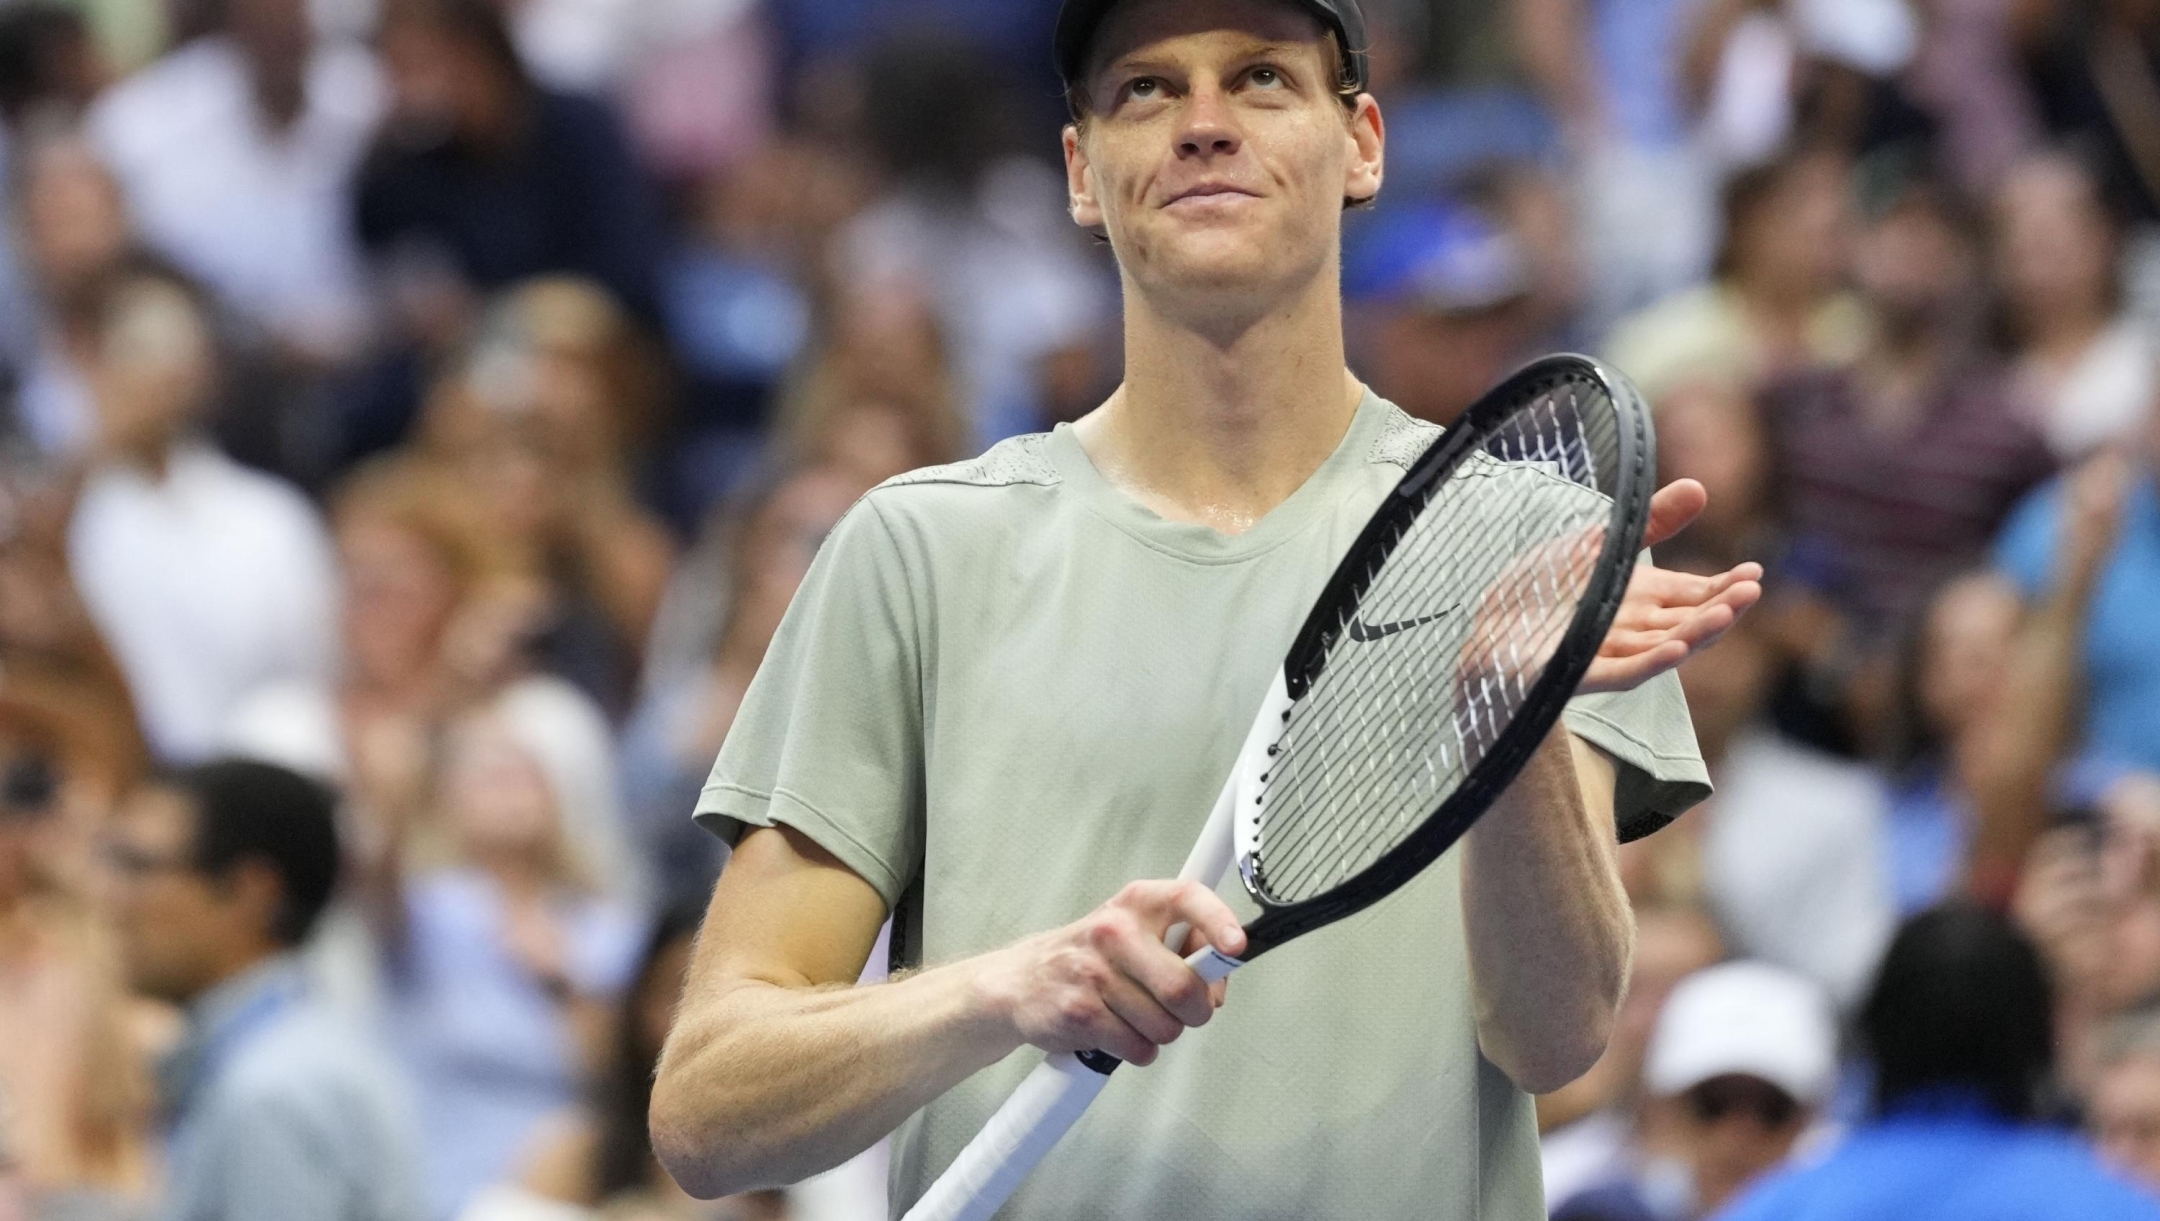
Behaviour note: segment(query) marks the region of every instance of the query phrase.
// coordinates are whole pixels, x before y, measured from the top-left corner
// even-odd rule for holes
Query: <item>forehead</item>
[[[1097,28],[1088,60],[1090,76],[1122,60],[1157,54],[1238,53],[1264,46],[1308,47],[1318,54],[1326,32],[1318,17],[1288,0],[1126,0],[1115,7]]]

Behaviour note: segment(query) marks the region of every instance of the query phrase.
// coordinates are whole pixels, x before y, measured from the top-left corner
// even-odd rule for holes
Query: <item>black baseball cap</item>
[[[1077,83],[1086,68],[1087,55],[1098,27],[1120,0],[1063,0],[1053,40],[1058,71],[1068,88]],[[1356,0],[1290,0],[1311,13],[1337,35],[1345,54],[1347,70],[1361,92],[1368,83],[1367,36],[1365,22]]]

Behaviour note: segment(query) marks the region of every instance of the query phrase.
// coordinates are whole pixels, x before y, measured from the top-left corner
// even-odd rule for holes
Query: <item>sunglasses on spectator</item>
[[[143,877],[154,874],[192,872],[197,868],[192,857],[184,853],[154,853],[126,843],[108,841],[100,846],[100,854],[105,863],[117,873],[133,878]]]
[[[1728,1076],[1707,1081],[1687,1091],[1683,1096],[1693,1117],[1703,1124],[1717,1124],[1736,1112],[1748,1114],[1764,1127],[1781,1128],[1793,1122],[1800,1110],[1800,1104],[1780,1088],[1758,1079],[1740,1076]]]

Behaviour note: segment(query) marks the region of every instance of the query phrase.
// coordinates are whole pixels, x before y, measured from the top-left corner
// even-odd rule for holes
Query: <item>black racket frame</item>
[[[1253,887],[1246,888],[1263,913],[1247,927],[1246,962],[1288,941],[1364,909],[1397,889],[1446,852],[1517,778],[1575,693],[1615,619],[1641,549],[1655,478],[1655,440],[1649,410],[1631,383],[1589,357],[1563,353],[1534,361],[1481,397],[1414,462],[1349,549],[1310,612],[1284,661],[1285,685],[1293,698],[1300,698],[1322,671],[1330,652],[1376,574],[1445,478],[1527,402],[1566,379],[1596,383],[1613,402],[1617,436],[1614,515],[1588,589],[1554,655],[1510,722],[1460,786],[1414,832],[1358,873],[1318,896],[1280,905]]]

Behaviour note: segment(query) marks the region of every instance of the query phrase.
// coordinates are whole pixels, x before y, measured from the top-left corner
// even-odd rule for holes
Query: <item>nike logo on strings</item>
[[[1440,612],[1419,618],[1380,625],[1370,625],[1353,618],[1348,627],[1348,634],[1352,640],[1362,643],[1370,643],[1400,632],[1434,622],[1445,617],[1447,612]]]

